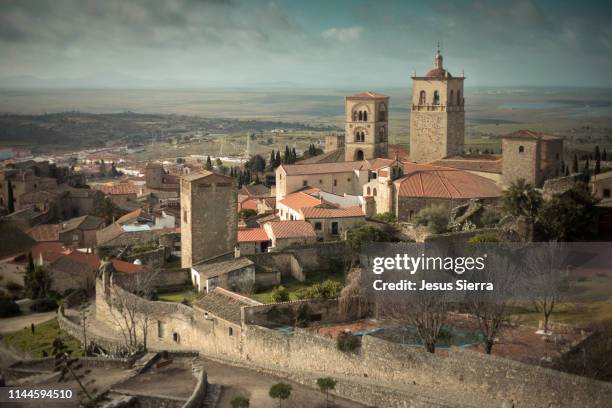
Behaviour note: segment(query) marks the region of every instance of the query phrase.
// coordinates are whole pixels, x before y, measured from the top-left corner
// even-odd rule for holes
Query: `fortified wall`
[[[338,318],[333,302],[317,302],[299,301],[270,305],[242,307],[240,334],[230,339],[221,337],[214,329],[215,322],[198,309],[175,303],[147,301],[114,287],[112,292],[125,296],[133,296],[132,300],[138,305],[138,319],[146,318],[149,323],[149,336],[156,336],[158,342],[171,349],[177,342],[208,357],[217,358],[234,364],[276,373],[312,386],[317,377],[330,376],[338,378],[343,385],[336,390],[340,396],[378,406],[391,407],[404,407],[407,400],[415,406],[486,406],[472,403],[461,404],[453,398],[484,398],[500,408],[503,401],[514,400],[519,407],[607,407],[612,397],[612,384],[589,379],[472,351],[457,349],[430,354],[419,348],[411,348],[370,336],[364,336],[360,347],[354,352],[338,351],[335,339],[318,335],[308,330],[296,328],[289,334],[261,326],[272,308],[290,307],[296,310],[303,304],[308,304],[312,314],[320,314],[322,320]],[[96,318],[112,322],[117,316],[117,310],[112,307],[111,290],[112,280],[104,282],[104,276],[96,284]],[[427,402],[416,403],[410,387],[419,387],[422,394],[451,400],[450,405]]]

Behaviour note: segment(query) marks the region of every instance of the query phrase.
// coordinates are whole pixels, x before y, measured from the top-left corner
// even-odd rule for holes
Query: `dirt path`
[[[56,311],[51,312],[39,313],[30,314],[22,316],[18,316],[9,318],[4,318],[0,319],[0,333],[9,333],[14,332],[20,330],[24,328],[29,328],[32,323],[37,324],[50,320],[56,317]]]

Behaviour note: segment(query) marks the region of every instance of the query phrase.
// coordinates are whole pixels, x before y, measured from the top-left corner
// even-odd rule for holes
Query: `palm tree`
[[[525,216],[529,221],[533,221],[542,202],[542,197],[540,192],[535,189],[535,187],[524,179],[519,179],[512,183],[508,189],[504,192],[502,200],[504,211],[515,216]]]

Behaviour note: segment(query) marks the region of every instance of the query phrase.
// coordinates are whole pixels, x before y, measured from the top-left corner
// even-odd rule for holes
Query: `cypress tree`
[[[15,211],[14,204],[14,197],[12,181],[8,179],[8,184],[7,205],[7,209],[9,214],[14,212]]]
[[[605,147],[603,150],[601,159],[604,161],[607,161],[607,153]]]
[[[281,165],[281,159],[280,150],[276,152],[275,161],[274,160],[275,165],[274,168],[275,168]]]
[[[292,159],[292,163],[295,163],[297,160],[297,154],[295,148],[293,148],[291,153]]]
[[[572,173],[578,173],[579,169],[578,168],[578,159],[576,154],[574,154],[572,168]]]
[[[595,174],[599,174],[601,170],[601,155],[600,150],[598,144],[595,148],[595,167],[594,172]]]
[[[213,168],[212,162],[209,154],[207,157],[206,165],[205,166],[206,170],[211,171]]]

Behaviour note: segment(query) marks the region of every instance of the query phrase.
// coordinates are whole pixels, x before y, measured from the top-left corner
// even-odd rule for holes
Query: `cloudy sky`
[[[446,66],[456,75],[464,69],[470,85],[533,85],[612,86],[612,5],[610,1],[515,0],[495,1],[471,0],[460,1],[322,0],[149,0],[0,0],[0,77],[4,82],[88,86],[242,86],[297,85],[314,87],[345,86],[407,86],[412,69],[422,74],[431,66],[437,40],[441,42]]]

